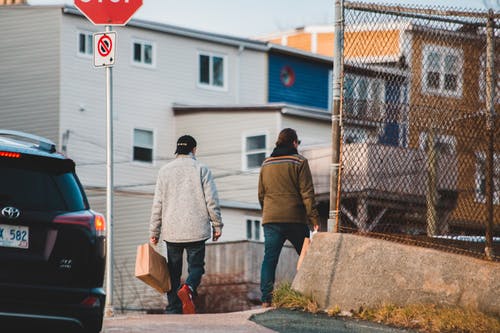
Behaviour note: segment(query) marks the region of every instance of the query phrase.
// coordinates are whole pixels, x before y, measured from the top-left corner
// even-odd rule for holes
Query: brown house
[[[379,202],[387,195],[399,195],[404,191],[417,195],[426,207],[418,211],[421,219],[428,220],[429,208],[426,202],[434,202],[435,207],[444,204],[450,208],[438,213],[437,234],[452,232],[481,235],[488,216],[487,208],[486,185],[488,147],[486,97],[486,29],[478,25],[458,24],[446,24],[422,25],[418,22],[390,23],[370,23],[346,26],[344,36],[344,58],[346,64],[377,71],[373,80],[386,80],[382,92],[364,79],[344,72],[344,123],[346,127],[355,120],[360,124],[367,123],[373,113],[359,113],[358,110],[375,110],[384,115],[385,127],[379,134],[378,142],[368,141],[369,136],[360,135],[361,139],[351,144],[370,143],[355,151],[353,146],[344,148],[356,156],[356,160],[349,160],[349,153],[345,153],[343,188],[343,200],[356,194],[356,204],[349,209],[343,206],[344,212],[357,227],[372,230],[379,221],[390,216],[381,208],[390,206],[389,202]],[[333,26],[311,26],[263,37],[267,41],[333,57]],[[383,174],[374,174],[372,178],[376,179],[392,174],[392,180],[403,170],[412,170],[411,164],[415,163],[415,174],[422,174],[418,181],[410,176],[399,178],[399,185],[383,193],[373,191],[378,187],[368,182],[364,189],[372,191],[372,195],[362,196],[359,188],[354,191],[350,182],[359,182],[359,176],[349,176],[349,167],[353,170],[361,170],[363,148],[367,162],[375,169],[383,170],[383,164],[403,163],[405,168],[385,170]],[[497,117],[494,136],[493,214],[497,228],[500,221],[500,124]],[[497,115],[500,110],[500,73],[496,74],[494,105]],[[496,64],[500,64],[500,38],[496,37],[495,45]],[[379,165],[375,156],[385,156],[386,160]],[[415,156],[409,159],[406,151],[400,148],[410,149]],[[398,153],[387,146],[400,147]],[[376,98],[381,93],[385,98]],[[429,162],[435,156],[435,163]],[[359,218],[365,215],[363,223]]]

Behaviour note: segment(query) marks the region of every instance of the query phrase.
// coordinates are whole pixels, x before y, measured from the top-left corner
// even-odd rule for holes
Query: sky
[[[211,32],[244,37],[254,37],[280,31],[284,31],[307,25],[318,25],[333,24],[335,0],[330,0],[143,0],[143,6],[134,14],[133,18],[169,24]],[[418,5],[443,6],[448,8],[465,9],[471,8],[480,9],[493,8],[500,11],[500,0],[364,0],[365,2],[391,4]],[[35,5],[73,4],[74,0],[28,0],[28,4]]]

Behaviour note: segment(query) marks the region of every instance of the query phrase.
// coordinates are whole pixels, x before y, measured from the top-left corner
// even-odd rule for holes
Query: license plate
[[[21,226],[7,225],[0,224],[0,246],[5,247],[22,248],[27,249],[29,246],[29,228],[25,226]]]

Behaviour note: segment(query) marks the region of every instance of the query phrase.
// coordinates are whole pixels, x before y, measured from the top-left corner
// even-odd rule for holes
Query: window
[[[225,56],[207,53],[199,53],[199,77],[198,82],[200,86],[205,87],[210,87],[220,89],[226,89],[226,81],[225,77],[226,73]]]
[[[368,140],[369,136],[367,130],[365,129],[360,128],[356,127],[345,127],[343,133],[343,140],[346,144],[357,143],[366,143]]]
[[[265,133],[260,135],[246,136],[244,139],[244,162],[243,169],[246,170],[260,168],[260,167],[266,156],[266,143],[267,139]]]
[[[485,102],[486,98],[486,55],[482,54],[480,57],[480,61],[479,84],[479,99],[481,102]],[[494,104],[500,104],[500,71],[497,70],[497,77],[496,82],[495,89]],[[495,65],[500,64],[500,55],[497,54],[494,61]]]
[[[148,162],[152,162],[153,154],[153,132],[146,130],[134,129],[134,139],[133,156],[133,160],[135,161]]]
[[[456,139],[454,136],[437,134],[435,138],[435,150],[441,154],[456,154]],[[419,138],[419,145],[421,150],[427,151],[428,145],[427,132],[421,132]]]
[[[445,47],[434,45],[426,45],[423,50],[422,73],[422,89],[424,93],[428,93],[439,94],[447,96],[461,97],[462,93],[462,78],[463,56],[463,51],[455,48]]]
[[[93,55],[93,34],[89,32],[79,32],[78,35],[78,52],[80,55],[84,55],[89,56]]]
[[[247,239],[250,240],[260,241],[263,240],[263,234],[260,219],[256,218],[250,218],[250,217],[246,219],[246,229]]]
[[[345,111],[348,116],[367,118],[379,118],[384,112],[383,108],[385,97],[385,88],[384,81],[379,79],[363,76],[348,74],[346,74],[344,81],[344,91]]]
[[[137,40],[133,42],[133,48],[132,53],[133,59],[133,63],[148,66],[154,66],[154,47],[153,43],[145,41],[139,41]]]
[[[487,164],[486,159],[486,154],[483,152],[477,152],[476,155],[476,163],[475,186],[475,197],[476,201],[482,203],[486,203],[486,168]],[[493,187],[493,203],[498,205],[500,202],[500,154],[495,154],[494,157]]]

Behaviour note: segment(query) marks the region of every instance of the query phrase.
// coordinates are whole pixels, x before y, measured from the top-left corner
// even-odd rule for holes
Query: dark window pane
[[[202,83],[209,84],[209,70],[210,72],[209,63],[209,57],[205,55],[200,55],[199,60],[199,71],[200,69],[199,78],[199,82]]]
[[[260,167],[265,158],[265,153],[257,153],[255,154],[248,154],[247,157],[247,167],[250,168],[256,168]]]
[[[439,89],[440,83],[440,74],[437,72],[428,72],[427,75],[427,86],[432,89]]]
[[[453,74],[445,74],[444,79],[445,79],[444,84],[444,89],[450,91],[457,91],[457,76]]]
[[[255,136],[247,137],[246,140],[247,151],[258,149],[265,149],[266,145],[266,136],[264,135],[258,135],[260,136]]]
[[[223,60],[223,58],[219,57],[213,57],[213,85],[218,86],[223,86],[224,84]]]
[[[86,40],[86,36],[84,34],[80,33],[79,36],[79,52],[81,53],[85,53],[86,51],[85,46]]]
[[[134,52],[133,56],[134,61],[141,62],[141,44],[137,43],[134,43]]]
[[[252,239],[252,221],[250,220],[246,220],[246,227],[247,239]]]
[[[257,220],[254,221],[255,233],[255,240],[260,240],[260,222]]]
[[[152,160],[152,149],[139,147],[134,147],[133,160],[138,161],[151,162]]]
[[[93,36],[89,34],[88,36],[87,34],[87,53],[89,54],[93,54]]]
[[[152,45],[144,45],[144,63],[148,64],[152,64]]]

